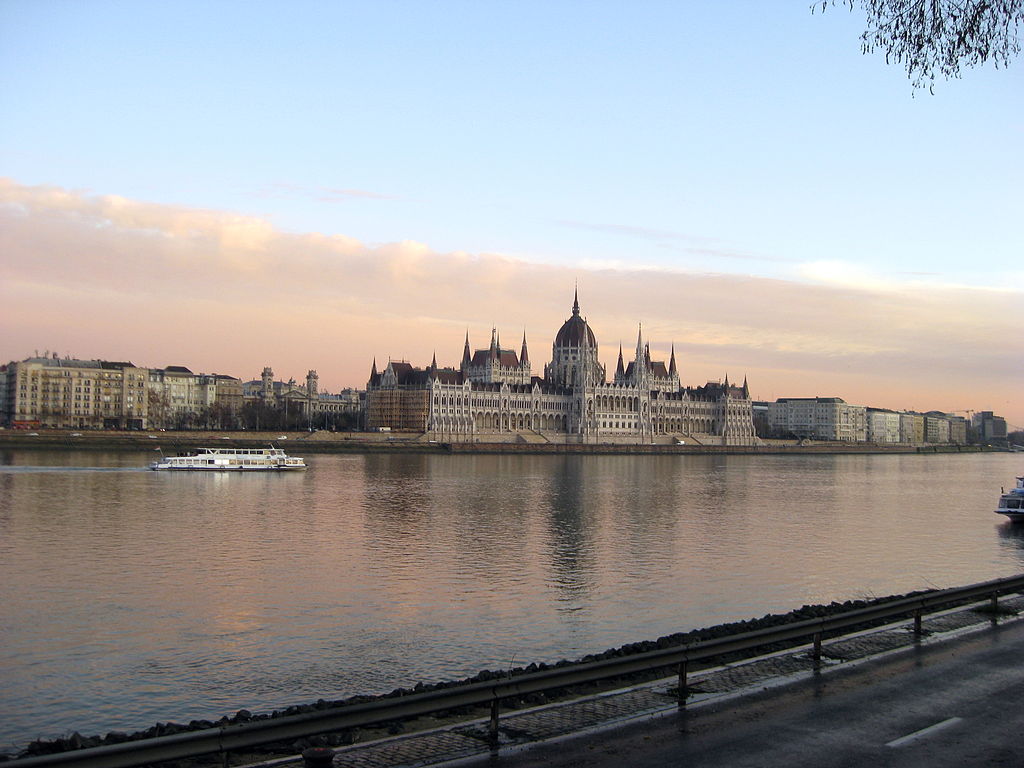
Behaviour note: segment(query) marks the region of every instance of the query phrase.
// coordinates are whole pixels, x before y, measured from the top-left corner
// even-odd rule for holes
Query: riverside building
[[[811,398],[781,398],[769,404],[768,413],[770,430],[774,436],[792,435],[800,438],[827,441],[858,442],[867,440],[867,410],[865,406],[852,405],[837,397],[815,397]]]
[[[836,397],[782,398],[767,404],[768,416],[768,435],[777,438],[810,439],[831,442],[871,442],[879,444],[966,444],[966,421],[961,417],[934,411],[925,414],[854,405]]]
[[[242,383],[239,379],[221,374],[195,373],[183,366],[168,366],[164,368],[152,368],[149,372],[149,428],[189,429],[198,427],[211,428],[230,428],[237,425],[237,419],[242,403]]]
[[[363,409],[363,392],[349,388],[335,394],[320,391],[318,372],[312,369],[307,372],[304,387],[291,378],[287,382],[275,379],[272,368],[268,366],[263,369],[260,378],[241,383],[240,399],[247,403],[259,402],[266,406],[294,416],[301,415],[306,421],[307,426],[319,428],[338,421],[344,417],[349,417],[352,422],[358,423]]]
[[[439,368],[435,358],[427,369],[418,369],[406,362],[391,362],[379,373],[374,360],[367,388],[366,403],[367,427],[372,430],[413,430],[444,441],[489,441],[607,443],[671,443],[679,441],[707,445],[751,445],[756,443],[748,384],[711,382],[699,387],[682,387],[673,348],[669,362],[651,360],[650,349],[639,331],[632,359],[626,364],[621,346],[615,372],[610,382],[598,357],[597,339],[587,320],[581,315],[577,295],[570,316],[555,334],[550,362],[544,365],[542,377],[533,375],[525,334],[519,351],[502,348],[497,332],[493,330],[489,348],[472,352],[467,333],[460,367]]]
[[[867,440],[876,443],[900,443],[900,413],[886,409],[868,407],[866,414]]]
[[[147,387],[148,369],[136,367],[132,363],[60,358],[55,354],[7,363],[2,420],[14,428],[124,429],[145,429],[147,425]]]

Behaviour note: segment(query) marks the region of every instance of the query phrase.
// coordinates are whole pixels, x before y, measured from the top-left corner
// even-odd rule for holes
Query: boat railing
[[[287,741],[425,715],[464,706],[485,705],[490,707],[490,734],[496,745],[501,699],[616,678],[636,673],[672,669],[677,676],[679,704],[684,706],[689,692],[686,678],[693,664],[712,661],[726,654],[747,653],[779,642],[812,641],[811,656],[820,663],[822,637],[834,637],[845,631],[894,623],[913,617],[915,634],[922,635],[922,615],[965,602],[986,599],[991,600],[992,620],[996,621],[999,596],[1024,592],[1024,574],[962,587],[927,592],[829,616],[797,621],[759,630],[625,656],[563,666],[491,680],[295,715],[250,721],[158,737],[16,760],[18,768],[69,766],[76,768],[124,768],[219,753],[227,764],[227,753],[274,742]]]

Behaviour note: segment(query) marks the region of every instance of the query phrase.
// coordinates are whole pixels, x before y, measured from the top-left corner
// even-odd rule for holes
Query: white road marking
[[[885,746],[893,748],[901,747],[914,742],[931,735],[938,731],[961,722],[963,718],[957,717],[953,717],[889,742]]]

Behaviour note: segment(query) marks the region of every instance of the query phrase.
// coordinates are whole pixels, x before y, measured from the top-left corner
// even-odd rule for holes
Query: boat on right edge
[[[1024,476],[1020,476],[1016,478],[1016,487],[1006,493],[1002,493],[995,513],[1005,515],[1011,522],[1024,522]]]

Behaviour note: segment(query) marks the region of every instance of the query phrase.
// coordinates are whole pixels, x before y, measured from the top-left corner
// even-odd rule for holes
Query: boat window
[[[1005,500],[1005,504],[1006,508],[1011,509],[1021,509],[1021,499],[1010,497]]]

